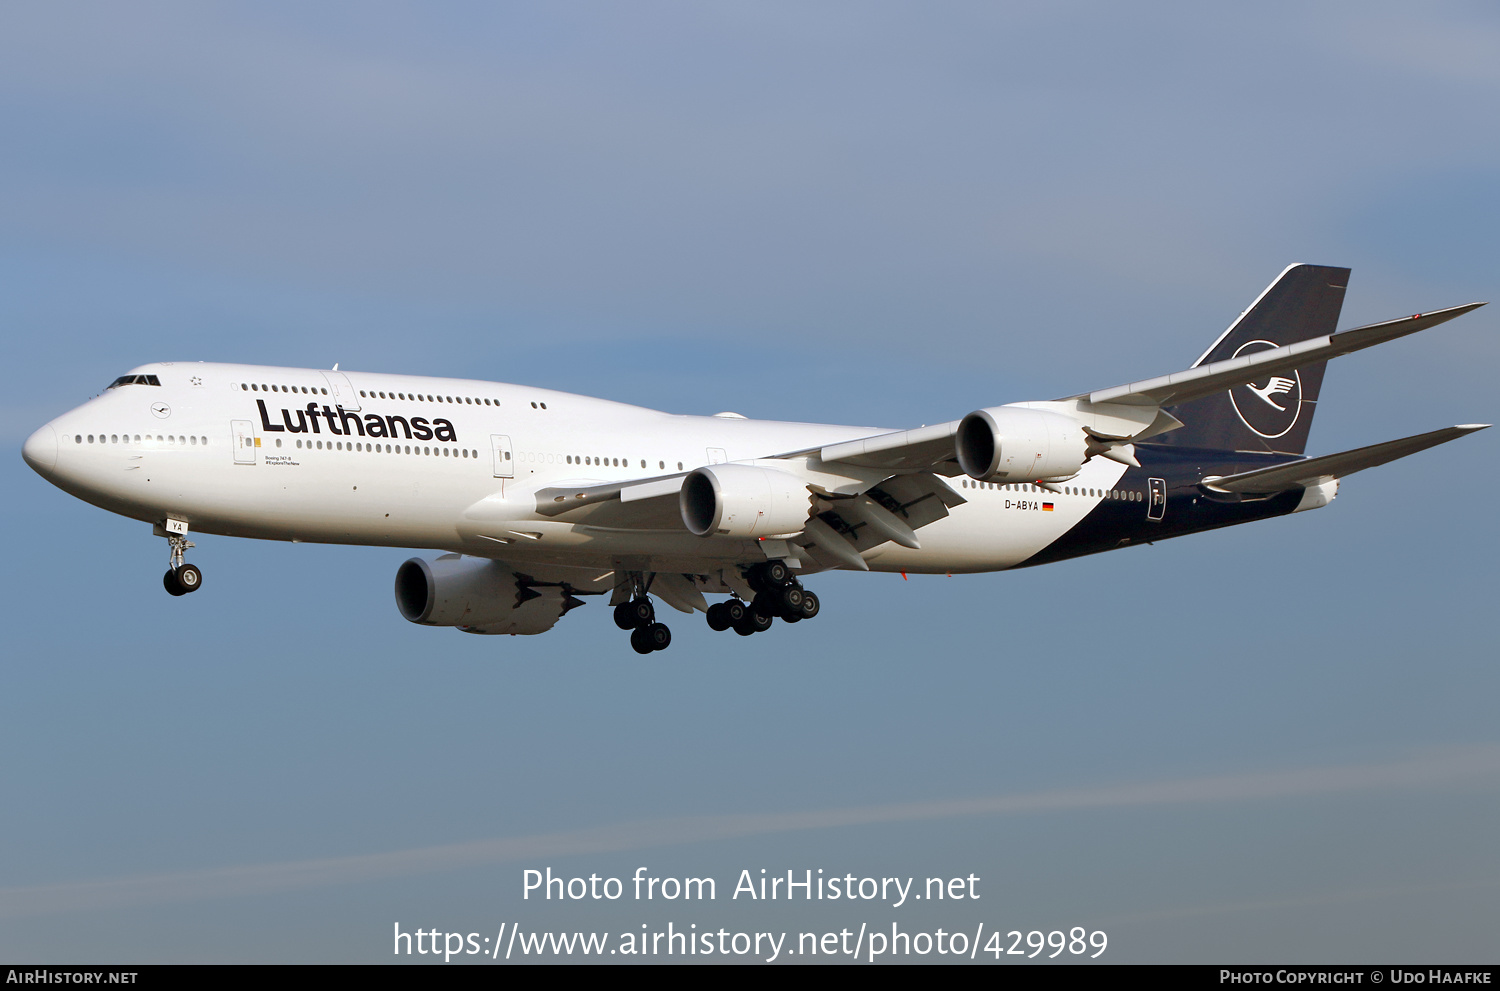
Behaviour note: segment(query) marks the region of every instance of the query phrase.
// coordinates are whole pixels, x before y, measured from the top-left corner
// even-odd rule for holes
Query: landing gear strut
[[[671,631],[666,625],[655,621],[654,605],[639,586],[634,597],[615,606],[613,617],[616,624],[621,630],[631,630],[630,642],[633,649],[642,655],[667,648],[671,642]]]
[[[784,561],[771,561],[747,571],[747,579],[756,593],[749,605],[736,597],[709,607],[707,617],[709,626],[716,631],[734,629],[737,634],[745,636],[770,629],[776,617],[790,624],[815,617],[821,608],[816,593],[805,590]]]
[[[181,533],[170,532],[166,534],[170,549],[170,566],[163,578],[163,584],[166,591],[173,596],[180,596],[197,590],[202,585],[202,573],[198,567],[184,562],[185,550],[196,546]]]

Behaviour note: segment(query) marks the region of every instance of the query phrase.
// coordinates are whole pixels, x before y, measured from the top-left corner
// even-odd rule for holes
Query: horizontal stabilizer
[[[1102,390],[1078,397],[1097,403],[1167,406],[1210,395],[1235,386],[1265,380],[1282,373],[1379,344],[1429,328],[1469,312],[1486,304],[1477,302],[1383,322],[1309,339],[1298,343],[1194,367],[1181,372]]]
[[[1205,479],[1204,484],[1208,489],[1251,495],[1264,495],[1312,485],[1390,462],[1486,428],[1488,424],[1465,424],[1353,450],[1269,467],[1230,476]]]

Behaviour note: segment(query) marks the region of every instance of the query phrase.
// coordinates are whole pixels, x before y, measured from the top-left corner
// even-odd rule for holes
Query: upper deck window
[[[121,386],[135,384],[155,386],[160,386],[160,381],[156,375],[138,374],[136,375],[127,375],[119,377],[107,387],[106,391]]]

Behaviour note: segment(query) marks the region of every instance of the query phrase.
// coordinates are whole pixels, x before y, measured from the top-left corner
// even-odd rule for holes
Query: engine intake
[[[812,497],[804,481],[787,472],[741,464],[719,464],[698,468],[684,479],[679,498],[682,521],[689,531],[700,536],[758,537],[801,532],[804,528],[812,510]]]
[[[1063,414],[1009,406],[977,410],[964,417],[958,428],[955,443],[959,464],[970,477],[983,481],[999,480],[1024,481],[1067,479],[1078,473],[1087,456],[1087,438],[1080,424]]]
[[[542,633],[552,628],[570,604],[564,591],[555,587],[531,588],[513,571],[495,561],[452,554],[430,561],[415,557],[401,564],[395,579],[395,594],[399,612],[409,621],[423,625],[456,627],[471,633],[530,635]]]

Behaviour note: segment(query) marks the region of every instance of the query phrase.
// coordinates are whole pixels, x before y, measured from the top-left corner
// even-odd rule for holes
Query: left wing
[[[683,525],[678,506],[679,494],[688,471],[653,478],[603,483],[590,480],[550,485],[534,491],[535,510],[538,515],[551,518],[566,516],[569,522],[632,529],[681,529]]]

